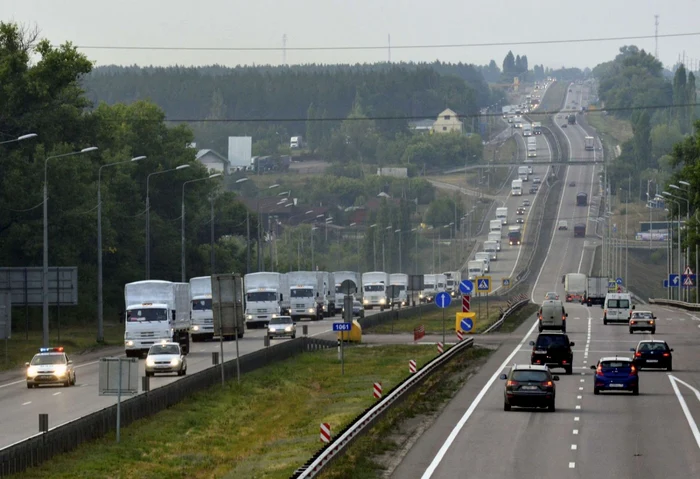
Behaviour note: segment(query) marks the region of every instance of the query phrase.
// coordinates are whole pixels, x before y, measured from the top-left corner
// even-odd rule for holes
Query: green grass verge
[[[104,322],[104,336],[105,342],[101,344],[97,342],[97,326],[72,326],[61,328],[60,333],[54,325],[50,331],[50,346],[64,346],[69,355],[87,352],[108,346],[114,346],[123,345],[124,337],[124,325],[117,322]],[[22,331],[13,332],[12,337],[8,342],[7,361],[4,360],[4,341],[0,341],[0,371],[18,367],[31,360],[32,357],[42,345],[43,337],[42,331],[29,330],[28,336]]]
[[[409,318],[399,320],[379,325],[367,330],[364,334],[410,333],[413,333],[413,329],[423,324],[426,334],[442,334],[443,328],[443,319],[442,310],[436,306],[434,311],[422,314],[422,316],[416,315]],[[472,312],[477,312],[475,333],[479,333],[486,329],[498,319],[500,315],[499,306],[505,308],[505,301],[489,300],[488,315],[487,314],[485,301],[472,303]],[[445,309],[445,329],[447,333],[454,334],[455,330],[456,313],[461,311],[461,300],[459,300],[459,306],[452,306]]]
[[[586,121],[597,130],[598,134],[602,135],[602,140],[609,143],[613,147],[619,144],[620,145],[633,137],[632,125],[629,121],[618,119],[611,115],[606,115],[599,111],[589,111],[586,115]]]
[[[287,478],[320,448],[319,425],[323,422],[331,423],[332,433],[337,433],[361,412],[374,403],[372,388],[373,382],[382,382],[385,393],[408,376],[408,361],[413,358],[420,368],[436,355],[433,347],[396,345],[392,346],[358,346],[345,349],[345,375],[340,375],[340,366],[335,349],[305,354],[244,375],[240,384],[233,382],[198,393],[179,404],[148,419],[140,420],[123,429],[120,443],[116,444],[113,435],[83,446],[75,451],[54,458],[44,465],[16,476],[20,478],[127,478],[136,477],[145,479],[222,477],[239,478]]]
[[[534,315],[539,310],[539,305],[533,303],[529,303],[514,314],[505,319],[503,325],[497,331],[501,333],[510,333],[514,331],[526,320]]]
[[[318,477],[325,479],[375,479],[382,476],[382,472],[386,469],[386,456],[393,457],[401,447],[403,440],[413,432],[412,428],[401,432],[401,425],[410,419],[422,416],[428,418],[441,408],[463,385],[472,371],[483,363],[492,351],[487,349],[474,347],[454,359],[429,378],[400,404],[393,408],[364,435],[355,441],[341,457]]]
[[[558,111],[561,107],[567,92],[568,86],[568,82],[554,82],[547,90],[542,99],[539,107],[528,115],[532,117],[533,115],[540,118],[535,118],[534,121],[539,121],[543,122],[542,115],[538,115],[538,112],[551,112]]]

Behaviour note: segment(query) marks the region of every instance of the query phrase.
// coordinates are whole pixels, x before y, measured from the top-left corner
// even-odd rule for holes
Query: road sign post
[[[470,302],[471,296],[467,294],[464,294],[462,298],[462,312],[467,313],[465,312],[470,312]]]
[[[344,322],[340,323],[333,323],[333,332],[340,332],[341,339],[339,339],[340,345],[341,372],[341,375],[344,375],[344,332],[348,332],[351,331],[352,323]]]
[[[445,292],[441,292],[436,295],[435,300],[435,304],[442,309],[442,313],[443,339],[442,343],[445,344],[446,329],[445,326],[445,309],[449,306],[451,302],[451,298],[449,294]]]
[[[120,443],[121,409],[121,396],[124,394],[133,395],[138,393],[138,379],[139,367],[138,358],[123,358],[108,357],[104,358],[100,358],[99,371],[99,396],[117,396],[116,438],[116,442]]]

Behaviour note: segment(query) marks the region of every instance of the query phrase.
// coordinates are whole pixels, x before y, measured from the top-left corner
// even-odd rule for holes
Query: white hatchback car
[[[175,372],[179,376],[185,375],[187,370],[187,364],[185,356],[183,354],[179,343],[171,342],[166,342],[153,345],[149,350],[146,358],[145,369],[146,376],[153,376],[157,373],[171,373]]]

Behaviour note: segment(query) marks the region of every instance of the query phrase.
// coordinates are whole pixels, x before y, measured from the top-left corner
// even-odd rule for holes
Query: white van
[[[501,233],[497,232],[489,232],[488,235],[488,241],[495,241],[497,244],[497,251],[501,251]]]
[[[603,307],[604,311],[603,320],[604,325],[606,325],[610,322],[621,322],[628,323],[632,311],[636,308],[632,304],[631,295],[628,293],[607,293]]]
[[[483,248],[485,252],[489,253],[492,261],[496,261],[497,259],[497,245],[496,241],[488,240],[484,242],[484,248]]]
[[[538,314],[538,318],[539,322],[538,327],[539,332],[541,332],[545,329],[561,330],[562,332],[566,332],[566,319],[569,315],[565,311],[562,301],[558,300],[545,300],[542,304]]]
[[[490,254],[487,252],[477,252],[475,255],[475,259],[478,260],[483,260],[485,269],[484,272],[489,272],[490,268]]]

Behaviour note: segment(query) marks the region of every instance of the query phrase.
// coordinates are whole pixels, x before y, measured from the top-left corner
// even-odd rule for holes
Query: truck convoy
[[[523,182],[522,179],[516,179],[512,181],[511,191],[511,195],[514,196],[521,196],[522,194],[522,186]]]
[[[379,307],[382,312],[390,303],[387,293],[387,289],[390,283],[390,275],[385,272],[367,272],[362,275],[363,299],[363,304],[365,309],[372,309],[375,307]]]
[[[212,307],[212,284],[210,276],[190,278],[190,288],[191,320],[190,334],[192,341],[195,342],[213,338],[214,334],[214,329]]]
[[[585,150],[592,151],[594,150],[594,138],[590,136],[586,136],[584,139],[584,144]]]
[[[519,166],[518,169],[518,178],[523,181],[528,181],[528,179],[529,171],[527,166]]]
[[[527,150],[527,157],[529,158],[533,158],[537,156],[537,147],[536,140],[534,137],[530,137],[529,139],[528,137]]]
[[[595,304],[599,304],[603,306],[608,290],[609,279],[605,277],[587,277],[587,285],[586,294],[582,301],[582,302],[588,306]]]
[[[289,283],[290,309],[290,315],[294,321],[306,318],[313,320],[318,320],[322,319],[322,315],[317,314],[317,303],[323,304],[324,300],[323,281],[322,276],[317,271],[295,271],[287,273]]]
[[[525,123],[522,128],[524,137],[530,137],[532,134],[532,128],[531,124],[527,123]]]
[[[497,256],[498,246],[496,241],[488,240],[483,243],[485,253],[486,252],[489,253],[491,261],[495,261],[497,260]]]
[[[392,309],[396,304],[399,308],[408,304],[407,290],[408,286],[408,274],[396,273],[394,274],[390,274],[390,284],[392,291],[391,303]]]
[[[191,318],[190,305],[190,284],[156,280],[148,280],[129,283],[125,285],[125,331],[124,338],[126,357],[136,357],[146,354],[152,345],[162,342],[178,342],[186,355],[189,351]]]
[[[533,130],[533,134],[536,135],[541,135],[542,133],[542,126],[540,122],[533,122],[532,124]]]
[[[502,225],[506,225],[507,223],[508,208],[506,207],[498,207],[496,210],[496,219],[501,220]]]
[[[493,220],[490,220],[489,227],[489,233],[494,232],[496,232],[500,234],[502,230],[502,224],[501,220],[497,219]]]
[[[468,261],[467,265],[468,273],[468,279],[473,280],[478,277],[483,275],[485,272],[485,264],[483,260],[471,260],[473,261]]]
[[[489,271],[490,273],[490,267],[491,255],[487,252],[483,251],[481,252],[477,252],[475,255],[475,260],[480,260],[484,262],[484,272],[488,273]]]
[[[321,300],[323,308],[323,313],[324,317],[331,317],[336,314],[335,297],[335,282],[333,273],[322,271],[317,271],[317,273],[320,277],[321,281]]]
[[[419,294],[419,301],[422,303],[428,303],[434,300],[435,295],[438,293],[437,285],[438,279],[436,274],[424,274],[423,289]]]
[[[443,273],[446,278],[446,286],[445,291],[449,293],[453,298],[459,293],[459,285],[461,281],[461,271],[449,271]]]
[[[497,251],[501,251],[501,232],[489,232],[487,237],[488,241],[495,241],[497,245]]]
[[[267,327],[272,316],[282,314],[282,307],[283,301],[289,294],[289,278],[286,274],[282,274],[274,272],[258,272],[248,274],[244,276],[245,294],[245,315],[246,325],[247,329],[263,328]]]
[[[361,276],[359,272],[345,271],[338,271],[333,273],[335,284],[335,313],[337,314],[341,312],[344,304],[344,294],[341,290],[341,285],[344,281],[349,280],[355,284],[356,291],[354,295],[355,298],[360,298],[362,294],[361,285]]]
[[[565,275],[565,289],[564,287],[566,302],[582,301],[586,293],[587,284],[586,281],[586,275],[579,273],[570,273]]]

